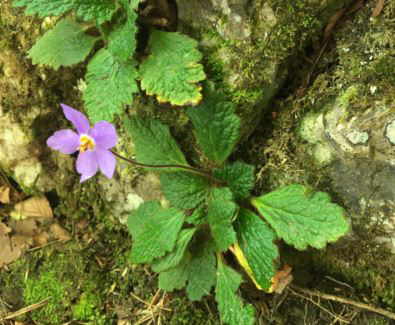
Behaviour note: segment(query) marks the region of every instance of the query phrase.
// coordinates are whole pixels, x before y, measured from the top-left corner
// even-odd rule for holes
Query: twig
[[[148,306],[151,310],[153,306],[156,305],[157,301],[158,298],[160,293],[160,289],[157,290],[157,291],[151,300],[151,301]]]
[[[142,315],[144,316],[133,324],[138,325],[148,322],[148,325],[153,323],[159,325],[161,324],[161,312],[164,311],[172,311],[172,310],[163,306],[164,301],[166,294],[164,293],[158,302],[160,294],[160,290],[159,288],[152,298],[150,302],[145,301],[136,295],[131,292],[130,295],[137,300],[145,305],[147,308],[138,312],[137,315]]]
[[[51,245],[61,242],[61,240],[57,239],[58,240],[54,240],[42,245],[31,248],[25,251],[29,253],[32,252],[39,250]]]
[[[131,292],[130,295],[137,300],[145,305],[149,308],[155,307],[157,306],[152,306],[152,304],[148,302],[145,301],[136,295]],[[159,309],[167,311],[171,311],[171,309],[164,307],[159,307]]]
[[[338,284],[349,288],[353,290],[354,290],[354,288],[348,284],[344,282],[342,282],[334,278],[329,276],[325,276],[326,279],[327,277],[327,279],[332,281]]]
[[[351,300],[351,299],[340,297],[334,295],[322,293],[318,291],[314,291],[296,286],[297,285],[291,285],[292,288],[300,292],[325,299],[354,306],[355,307],[373,312],[384,316],[390,319],[395,320],[395,313],[393,313],[384,309],[376,307],[363,303]]]
[[[31,306],[24,307],[17,311],[9,314],[3,318],[0,319],[0,321],[3,321],[12,319],[17,317],[34,310],[42,307],[47,304],[50,298],[50,297],[47,298],[35,304],[29,305]]]
[[[324,311],[332,316],[332,317],[345,323],[347,324],[351,323],[349,321],[333,313],[329,310],[318,303],[314,301],[314,300],[299,293],[289,288],[289,289],[291,292],[293,294],[304,299],[309,301]],[[293,287],[296,289],[294,285]],[[297,290],[299,290],[298,288]]]
[[[376,17],[379,16],[383,9],[385,4],[385,0],[378,0],[375,8],[374,9],[372,13],[372,17]]]

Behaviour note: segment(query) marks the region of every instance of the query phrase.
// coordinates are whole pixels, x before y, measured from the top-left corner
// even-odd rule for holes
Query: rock
[[[338,96],[334,103],[330,105],[324,113],[314,114],[307,115],[302,122],[300,133],[303,138],[314,146],[326,146],[327,151],[332,153],[325,162],[317,155],[313,154],[316,160],[323,164],[327,164],[340,157],[344,158],[351,157],[363,158],[385,162],[395,166],[395,152],[393,151],[394,129],[395,112],[392,112],[391,107],[379,102],[374,102],[374,107],[361,112],[355,112],[350,104],[350,100],[355,100],[358,96],[359,91],[354,85]],[[312,151],[316,151],[314,147]]]
[[[189,1],[177,0],[178,9],[179,29],[189,32],[198,39],[205,57],[205,66],[208,73],[208,78],[216,81],[228,95],[230,100],[238,104],[238,111],[242,118],[244,126],[242,132],[246,137],[257,124],[262,113],[267,110],[270,101],[283,83],[288,74],[289,65],[296,53],[306,45],[326,24],[329,18],[338,10],[352,1],[333,0],[324,2],[320,1],[273,1],[217,0]]]
[[[318,77],[311,89],[321,89],[320,84],[326,83],[334,77],[340,78],[327,93],[327,97],[321,95],[315,99],[313,91],[306,96],[312,104],[313,112],[307,113],[300,123],[299,134],[308,143],[307,150],[320,166],[327,166],[327,171],[335,190],[346,205],[354,223],[360,225],[364,228],[380,223],[384,232],[388,234],[390,243],[395,241],[395,236],[391,235],[395,226],[395,191],[393,186],[395,179],[395,155],[394,146],[395,115],[393,93],[395,89],[395,80],[391,71],[383,70],[383,62],[391,59],[391,51],[395,50],[395,41],[388,41],[384,15],[381,21],[371,21],[368,10],[364,9],[356,18],[356,24],[348,24],[336,34],[339,65],[330,73],[323,77]],[[351,30],[360,32],[360,42],[355,43],[355,38],[350,36]],[[379,241],[383,242],[381,234]],[[395,251],[395,246],[390,249]]]
[[[395,50],[395,40],[389,36],[394,30],[388,26],[393,4],[385,6],[382,13],[377,18],[370,18],[375,2],[371,1],[367,6],[357,12],[353,20],[343,25],[335,34],[336,46],[324,61],[337,63],[331,68],[319,69],[324,72],[318,75],[305,96],[294,101],[288,106],[297,108],[302,102],[305,111],[297,132],[304,142],[299,144],[299,161],[314,161],[316,166],[306,170],[307,178],[312,177],[311,172],[319,179],[324,179],[339,202],[344,206],[353,226],[353,231],[347,240],[333,245],[326,251],[316,255],[314,268],[323,268],[361,288],[369,289],[391,306],[395,306],[394,279],[391,275],[395,264],[395,150],[395,100],[393,95],[395,90],[395,74],[393,54]],[[383,282],[379,285],[375,282],[379,277]]]
[[[103,200],[105,201],[108,208],[108,213],[109,217],[113,216],[117,220],[126,225],[129,214],[140,206],[144,201],[153,200],[163,200],[163,196],[160,189],[160,184],[158,176],[154,174],[148,173],[148,174],[135,177],[119,177],[109,180],[103,177],[100,178],[99,182],[101,189],[101,193],[103,193]],[[138,183],[135,187],[133,183]]]
[[[17,183],[19,183],[24,189],[37,190],[41,192],[45,192],[54,188],[54,181],[51,174],[44,170],[44,166],[40,157],[47,148],[35,139],[31,125],[35,119],[43,111],[38,107],[32,107],[32,108],[22,124],[11,116],[14,114],[11,112],[5,114],[3,113],[0,117],[0,166],[11,174]]]

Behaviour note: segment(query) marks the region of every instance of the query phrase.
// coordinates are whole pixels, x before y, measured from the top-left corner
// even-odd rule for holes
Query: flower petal
[[[98,170],[98,162],[96,152],[94,151],[87,150],[87,151],[79,153],[76,163],[76,167],[77,171],[81,174],[81,178],[80,181],[81,183],[91,177],[95,175]]]
[[[78,132],[79,134],[84,133],[88,133],[90,126],[89,121],[84,114],[67,105],[64,104],[60,104],[63,110],[65,117],[71,122]]]
[[[89,130],[89,135],[93,137],[97,146],[102,149],[108,149],[115,146],[118,138],[117,135],[114,125],[108,122],[104,121],[99,121],[101,122],[96,123],[93,128]]]
[[[96,151],[98,164],[101,171],[107,178],[112,178],[113,175],[115,170],[116,162],[115,155],[114,157],[113,153],[108,150],[102,149],[97,149]]]
[[[51,148],[55,150],[57,150],[65,154],[71,154],[77,151],[79,146],[79,136],[73,131],[69,129],[64,129],[66,130],[61,130],[57,131],[51,136],[47,139],[47,145]]]

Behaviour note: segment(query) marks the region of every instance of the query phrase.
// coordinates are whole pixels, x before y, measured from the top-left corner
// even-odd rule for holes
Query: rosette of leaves
[[[102,120],[112,121],[117,114],[121,114],[125,105],[132,103],[133,97],[139,90],[137,81],[141,80],[141,88],[149,95],[156,96],[159,102],[168,102],[172,105],[178,106],[199,104],[202,97],[199,82],[206,78],[203,67],[199,62],[202,56],[197,47],[197,42],[188,36],[175,32],[158,31],[152,27],[147,47],[140,53],[136,53],[137,43],[136,36],[138,29],[138,7],[140,0],[14,0],[14,6],[25,7],[25,13],[41,17],[62,16],[55,26],[44,34],[28,52],[33,64],[41,64],[57,69],[62,66],[67,67],[84,61],[89,58],[85,79],[86,87],[83,92],[83,98],[87,112],[91,121],[96,122]]]
[[[190,300],[199,300],[215,288],[215,296],[223,323],[234,325],[255,324],[254,306],[244,302],[238,294],[238,290],[243,280],[242,275],[227,263],[225,252],[232,251],[241,267],[258,288],[266,292],[272,292],[276,273],[279,266],[279,252],[275,241],[281,239],[300,250],[309,247],[322,248],[329,242],[335,241],[347,232],[348,226],[341,207],[331,202],[328,195],[321,192],[315,193],[301,185],[289,185],[258,197],[251,197],[250,192],[254,186],[255,176],[254,167],[241,161],[231,162],[227,160],[237,144],[240,133],[240,120],[235,113],[235,106],[213,90],[207,89],[203,103],[187,110],[199,148],[198,152],[204,155],[205,166],[190,166],[167,126],[156,120],[146,120],[135,116],[125,124],[134,142],[137,160],[149,165],[167,165],[167,168],[158,168],[163,192],[171,207],[162,207],[159,202],[151,201],[143,203],[128,219],[128,227],[133,239],[131,261],[135,263],[150,263],[155,272],[159,272],[159,287],[167,291],[185,288]]]

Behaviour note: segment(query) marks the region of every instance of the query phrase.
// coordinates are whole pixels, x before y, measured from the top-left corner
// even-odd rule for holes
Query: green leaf
[[[58,16],[72,9],[76,8],[74,0],[17,0],[13,2],[13,6],[18,7],[26,6],[25,15],[32,15],[36,14],[40,17],[53,16],[51,15]]]
[[[203,203],[202,203],[194,209],[192,213],[186,217],[186,222],[195,225],[200,225],[204,223],[205,223],[207,214],[207,205]]]
[[[128,228],[133,237],[133,244],[131,254],[131,260],[135,263],[149,263],[165,254],[173,249],[176,243],[178,235],[184,221],[184,217],[183,213],[174,208],[163,209],[159,203],[155,201],[149,201],[144,203],[128,217]]]
[[[17,0],[12,3],[16,7],[26,6],[25,14],[30,15],[36,14],[40,17],[53,16],[59,16],[73,9],[76,11],[77,15],[84,20],[96,20],[98,24],[100,24],[111,19],[112,15],[116,9],[115,2],[111,0]]]
[[[190,209],[194,208],[203,202],[206,198],[210,189],[210,185],[207,179],[199,175],[184,171],[177,171],[179,172],[163,173],[160,175],[161,187],[166,199],[169,200],[172,206],[182,209]]]
[[[279,256],[278,248],[274,243],[276,236],[272,229],[254,213],[246,209],[241,209],[240,213],[236,221],[235,226],[237,234],[239,246],[252,272],[251,276],[263,290],[269,291],[272,284],[271,280],[274,276],[276,272],[276,268],[274,262]],[[249,269],[245,271],[249,274]]]
[[[180,232],[175,248],[173,251],[154,263],[152,267],[155,272],[161,272],[174,267],[178,265],[183,257],[187,247],[195,232],[197,228],[188,228],[190,229],[185,229]]]
[[[142,89],[146,91],[148,95],[155,95],[159,102],[169,102],[173,105],[181,106],[186,105],[193,105],[199,103],[202,97],[200,90],[202,89],[197,83],[205,79],[205,74],[203,70],[203,66],[198,62],[202,59],[202,55],[197,49],[198,43],[194,40],[187,36],[179,33],[154,30],[151,34],[149,42],[150,55],[140,66],[141,85]]]
[[[133,117],[125,122],[125,126],[127,130],[131,135],[135,146],[136,156],[138,161],[145,164],[162,165],[170,165],[174,164],[181,165],[188,165],[183,154],[180,150],[174,139],[171,135],[168,126],[164,125],[160,122],[156,120],[145,120],[137,117]]]
[[[215,188],[212,192],[212,196],[209,203],[207,216],[211,231],[213,237],[218,251],[226,251],[236,240],[236,234],[233,228],[232,224],[237,212],[237,205],[232,200],[232,194],[229,188]]]
[[[171,291],[182,288],[187,284],[187,294],[190,300],[200,300],[205,295],[209,294],[216,281],[216,259],[213,250],[213,243],[207,239],[196,243],[192,249],[192,252],[187,251],[179,265],[173,268],[160,273],[159,276],[159,287],[167,291]]]
[[[29,56],[32,60],[33,64],[43,64],[48,65],[57,70],[61,66],[71,66],[84,60],[92,49],[97,39],[84,33],[84,29],[77,23],[69,19],[63,19],[51,30],[45,33],[35,44],[29,51]]]
[[[244,306],[241,298],[236,295],[236,293],[242,281],[241,275],[223,263],[222,259],[218,259],[218,270],[216,292],[216,298],[222,321],[230,325],[251,325],[255,324],[254,309],[252,305]]]
[[[255,181],[255,175],[254,173],[255,167],[242,162],[235,162],[235,163],[227,165],[220,169],[214,169],[214,177],[215,177],[227,183],[227,184],[232,191],[236,199],[244,199],[250,197],[250,191],[253,189]]]
[[[195,244],[191,253],[192,254],[192,258],[188,265],[188,283],[186,291],[189,299],[193,301],[200,300],[204,295],[208,295],[216,282],[216,258],[214,254],[214,246],[212,241],[205,239],[205,240]]]
[[[177,266],[168,270],[159,273],[158,282],[158,287],[163,290],[170,292],[183,288],[186,285],[188,277],[188,264],[190,261],[191,257],[190,255],[186,255]]]
[[[329,242],[334,242],[349,231],[349,225],[344,216],[344,212],[342,208],[336,204],[330,202],[329,194],[322,192],[313,193],[302,185],[294,184],[282,188],[257,198],[252,199],[252,204],[257,208],[259,212],[268,222],[285,242],[301,250],[306,249],[308,245],[317,248],[322,248]]]
[[[187,113],[194,126],[194,130],[197,141],[200,147],[208,159],[220,166],[231,153],[239,138],[240,130],[240,118],[234,113],[235,105],[230,102],[226,102],[222,95],[217,94],[212,90],[205,94],[205,99],[199,106],[188,109]]]
[[[122,2],[126,2],[127,6],[129,6],[131,9],[136,10],[137,10],[139,3],[143,0],[122,0]]]
[[[137,28],[135,24],[137,18],[137,14],[135,11],[125,4],[125,8],[127,11],[127,18],[125,23],[121,25],[117,25],[115,29],[109,36],[109,40],[108,49],[115,58],[119,61],[126,61],[132,58],[136,48],[136,38]]]
[[[94,20],[97,24],[101,24],[106,21],[110,20],[112,16],[116,9],[115,1],[111,0],[75,0],[75,2],[78,7],[76,11],[77,16],[81,18],[86,21],[90,20]]]
[[[87,84],[83,97],[88,115],[92,122],[97,122],[103,120],[112,121],[115,114],[121,114],[123,105],[132,103],[132,94],[137,92],[138,88],[135,79],[138,75],[133,61],[121,62],[106,49],[100,49],[88,65],[87,72],[85,77]]]

